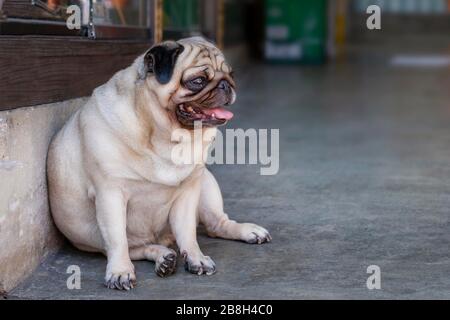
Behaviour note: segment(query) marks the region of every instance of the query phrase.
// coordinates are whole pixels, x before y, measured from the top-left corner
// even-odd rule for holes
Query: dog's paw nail
[[[243,233],[242,240],[244,241],[251,244],[259,244],[271,242],[272,238],[269,232],[265,229],[257,225],[253,224],[249,224],[245,223],[246,224],[241,224],[242,230],[242,235]]]
[[[215,264],[212,259],[208,256],[201,256],[198,260],[194,259],[192,259],[188,256],[186,259],[185,264],[185,270],[191,273],[199,275],[205,274],[207,275],[211,275],[215,273],[216,272],[216,268]]]
[[[128,291],[133,288],[136,282],[135,275],[130,273],[120,273],[114,274],[114,273],[110,275],[109,275],[105,281],[105,286],[110,289],[124,290]]]
[[[172,253],[169,254],[164,257],[164,258],[169,261],[173,261],[176,260],[176,254]]]
[[[164,255],[160,260],[162,261],[157,262],[155,266],[155,271],[157,275],[161,277],[165,277],[170,275],[174,273],[176,270],[176,254],[174,253],[170,253],[166,255]]]

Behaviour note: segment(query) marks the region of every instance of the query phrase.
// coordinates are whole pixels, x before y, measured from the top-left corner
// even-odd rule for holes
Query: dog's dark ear
[[[157,81],[161,84],[167,84],[171,79],[174,68],[178,57],[183,51],[184,47],[178,43],[173,41],[168,41],[161,44],[154,46],[145,54],[144,61],[147,73],[151,73],[155,74]]]

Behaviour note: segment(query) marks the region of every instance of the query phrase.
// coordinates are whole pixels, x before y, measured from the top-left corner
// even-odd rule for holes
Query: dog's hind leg
[[[230,220],[227,214],[224,213],[223,206],[223,201],[220,189],[214,177],[206,168],[202,180],[202,185],[199,206],[199,216],[200,222],[204,224],[208,233],[212,237],[219,237],[227,239],[238,240],[244,241],[248,243],[257,243],[270,242],[272,238],[266,229],[255,224],[249,223],[238,223],[234,220]]]
[[[129,252],[131,260],[147,260],[155,262],[155,271],[157,275],[161,277],[165,277],[170,275],[174,273],[176,269],[176,264],[177,256],[175,251],[164,246],[160,245],[145,245],[140,247],[130,248]]]

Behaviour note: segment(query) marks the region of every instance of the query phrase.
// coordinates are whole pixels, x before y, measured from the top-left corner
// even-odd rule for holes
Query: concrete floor
[[[218,165],[211,167],[223,189],[226,211],[236,220],[256,222],[271,230],[273,243],[258,246],[230,241],[207,238],[200,229],[199,241],[202,250],[216,261],[218,272],[213,276],[197,276],[185,273],[180,262],[177,274],[165,279],[157,277],[150,262],[135,262],[139,285],[129,293],[108,290],[102,286],[106,261],[102,256],[82,253],[68,247],[46,260],[32,276],[10,294],[9,298],[85,299],[305,299],[450,298],[450,69],[389,67],[389,55],[373,52],[363,57],[355,52],[347,62],[319,67],[270,66],[259,64],[251,64],[240,70],[238,102],[234,109],[236,116],[229,128],[280,128],[280,172],[274,176],[260,176],[258,165]],[[82,290],[68,290],[66,286],[68,265],[79,265],[82,272]],[[374,264],[381,268],[381,290],[368,290],[366,267]]]

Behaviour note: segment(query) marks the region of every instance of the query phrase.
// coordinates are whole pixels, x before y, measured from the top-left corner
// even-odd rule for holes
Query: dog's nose
[[[224,90],[228,95],[231,91],[231,88],[230,83],[226,80],[221,80],[218,85],[218,88]]]

